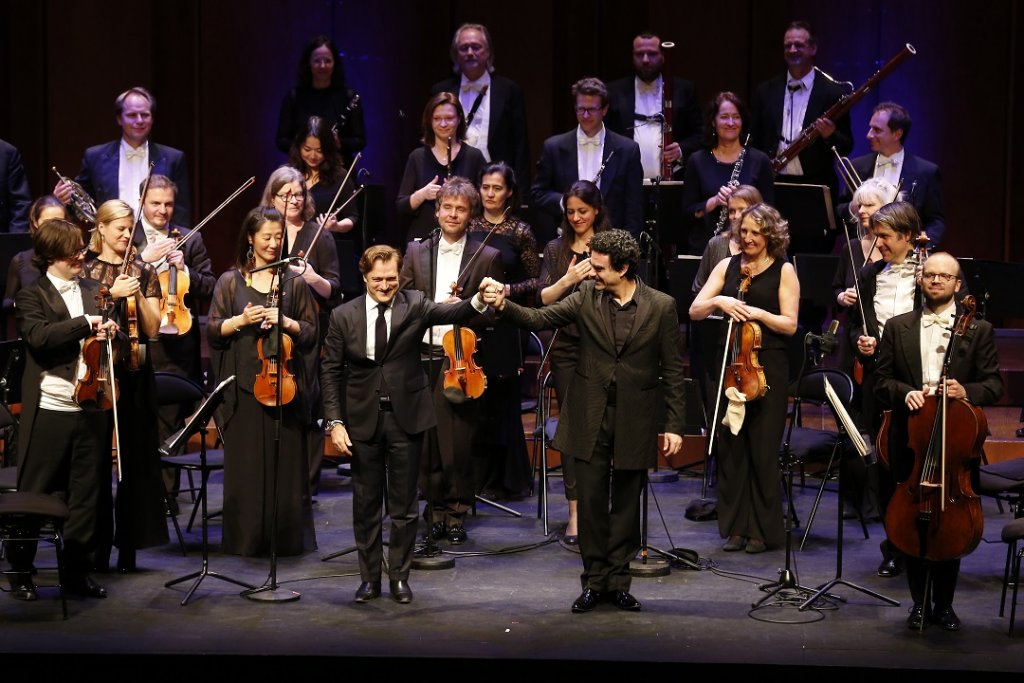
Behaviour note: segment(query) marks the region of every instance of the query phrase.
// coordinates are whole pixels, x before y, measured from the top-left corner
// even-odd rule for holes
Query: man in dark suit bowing
[[[441,344],[449,326],[435,326],[423,334],[423,361],[433,386],[437,428],[426,435],[424,469],[428,507],[425,514],[433,537],[457,544],[466,542],[465,518],[473,503],[475,494],[474,451],[477,433],[482,423],[480,401],[446,394],[441,369],[445,354]],[[477,235],[468,235],[469,220],[480,212],[480,197],[473,184],[464,178],[453,177],[444,184],[437,197],[436,217],[440,227],[439,236],[408,244],[401,273],[400,287],[419,291],[435,302],[456,302],[461,298],[472,297],[484,277],[502,278],[503,272],[499,250],[484,245]],[[478,319],[468,325],[480,333],[484,331],[486,320]]]
[[[122,130],[121,139],[88,148],[85,152],[79,173],[75,179],[95,201],[97,206],[110,199],[123,199],[138,216],[140,185],[147,176],[150,162],[154,164],[153,173],[168,176],[178,187],[174,216],[174,224],[191,226],[189,186],[188,173],[183,152],[174,148],[150,142],[156,99],[144,88],[136,86],[120,94],[115,101],[116,119]],[[66,204],[71,198],[71,186],[61,180],[54,187],[53,194]]]
[[[424,432],[436,424],[428,381],[420,365],[420,346],[424,330],[430,325],[465,321],[484,309],[483,303],[466,300],[457,305],[436,304],[420,291],[399,289],[400,253],[390,246],[378,245],[366,249],[359,262],[367,293],[342,305],[332,311],[321,369],[321,384],[326,423],[333,444],[342,455],[353,455],[353,520],[362,582],[354,597],[361,604],[380,596],[382,561],[382,502],[386,489],[391,527],[389,542],[390,595],[399,603],[409,603],[413,597],[408,581],[417,523],[417,475]]]
[[[481,288],[485,301],[499,310],[504,319],[530,330],[556,329],[575,322],[580,334],[578,363],[567,392],[553,446],[574,459],[579,493],[579,543],[584,569],[581,579],[583,592],[572,605],[572,612],[588,612],[605,597],[622,610],[639,610],[641,605],[630,593],[629,563],[640,549],[640,496],[648,468],[655,466],[658,449],[658,416],[665,407],[665,454],[672,455],[681,448],[684,415],[683,368],[678,349],[678,322],[675,300],[635,279],[640,247],[628,233],[615,229],[596,234],[589,245],[594,276],[561,302],[538,310],[519,306],[504,299],[505,285],[486,279]]]
[[[824,113],[849,90],[813,66],[818,43],[809,24],[802,21],[794,21],[788,26],[784,36],[784,58],[787,64],[787,72],[759,85],[754,94],[752,145],[772,157],[783,151],[798,138],[803,130],[813,124],[821,136],[780,171],[779,181],[830,186],[834,201],[838,188],[838,179],[835,172],[832,145],[842,155],[849,155],[853,145],[849,115],[833,121],[823,117]]]
[[[480,24],[465,23],[457,29],[452,39],[451,54],[455,75],[432,85],[431,94],[450,92],[459,97],[467,119],[466,142],[481,151],[488,162],[503,161],[514,169],[519,185],[526,186],[529,182],[529,155],[524,97],[521,88],[510,79],[494,74],[494,58],[490,34],[486,27]]]
[[[546,139],[531,190],[531,198],[538,208],[557,222],[561,220],[563,209],[561,204],[564,193],[579,179],[594,181],[600,188],[613,226],[639,236],[643,226],[643,173],[639,146],[632,140],[607,129],[603,122],[608,112],[608,92],[603,82],[595,78],[584,78],[574,84],[571,89],[578,123],[577,128]]]
[[[992,325],[986,321],[973,321],[965,336],[954,344],[945,385],[940,386],[946,349],[952,346],[951,331],[959,311],[954,297],[961,287],[959,264],[949,253],[940,252],[931,255],[924,263],[922,273],[924,308],[896,316],[887,322],[878,352],[875,392],[882,405],[893,410],[890,434],[890,467],[897,482],[905,482],[914,466],[914,454],[908,447],[908,418],[925,405],[926,397],[940,393],[951,399],[964,399],[977,406],[993,405],[1003,394],[1003,383],[1000,375]],[[908,581],[913,603],[908,622],[910,629],[921,629],[929,619],[949,631],[959,631],[961,623],[952,606],[960,563],[959,559],[930,562],[907,554],[906,561]],[[931,595],[926,592],[926,581],[930,571]],[[889,526],[897,521],[887,517],[887,531]]]
[[[860,178],[881,177],[900,189],[902,194],[917,210],[930,241],[929,248],[934,248],[939,242],[946,229],[942,202],[940,173],[938,165],[905,151],[905,146],[912,123],[910,115],[904,107],[892,102],[884,102],[874,107],[866,136],[871,146],[872,153],[853,159],[852,163]]]
[[[61,495],[68,505],[69,516],[64,526],[64,589],[83,596],[103,598],[107,592],[89,577],[90,553],[95,547],[100,484],[110,476],[110,437],[108,433],[108,413],[98,407],[95,393],[89,398],[75,393],[78,381],[87,375],[82,353],[84,339],[96,334],[99,341],[118,330],[114,321],[105,322],[97,307],[100,283],[82,277],[85,252],[81,232],[75,224],[61,220],[46,220],[33,235],[34,263],[44,275],[32,285],[18,292],[16,302],[18,331],[28,350],[22,384],[23,400],[18,448],[18,491]],[[31,573],[36,549],[35,541],[9,543],[7,553],[13,573],[9,575],[14,599],[35,600],[37,596]]]
[[[640,147],[644,178],[662,177],[663,162],[674,165],[673,175],[681,179],[681,173],[686,157],[701,146],[701,116],[693,82],[676,77],[672,77],[669,84],[672,104],[670,125],[672,143],[663,149],[665,113],[664,108],[664,76],[665,58],[660,37],[650,33],[641,33],[633,39],[632,58],[635,76],[608,83],[609,109],[605,124],[612,131],[635,140]]]

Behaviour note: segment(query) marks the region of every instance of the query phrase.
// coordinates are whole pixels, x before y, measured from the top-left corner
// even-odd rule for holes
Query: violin
[[[485,391],[487,384],[486,376],[481,367],[477,365],[474,359],[478,340],[474,331],[456,324],[453,329],[445,333],[441,343],[448,361],[448,366],[444,373],[443,395],[453,403],[462,403],[467,400],[479,398]],[[456,283],[452,283],[451,296],[458,296],[459,290]]]
[[[981,502],[971,487],[971,461],[979,458],[988,430],[986,415],[982,409],[962,399],[948,399],[944,392],[954,351],[966,335],[976,310],[975,298],[968,296],[961,303],[966,312],[956,320],[947,348],[936,394],[927,396],[923,407],[907,417],[908,447],[914,454],[914,463],[910,474],[904,482],[899,483],[886,511],[885,527],[889,540],[905,554],[931,561],[943,561],[961,558],[974,550],[980,542],[984,524]],[[888,431],[891,413],[887,411],[879,437],[878,448],[888,449],[888,440],[880,437]],[[888,461],[888,450],[881,454]]]
[[[112,339],[109,333],[103,341],[95,335],[86,339],[82,351],[82,359],[87,372],[76,384],[74,396],[75,402],[80,406],[112,411],[114,422],[114,439],[118,478],[120,482],[122,477],[117,401],[119,394],[117,382],[114,372],[114,352]],[[102,313],[102,321],[104,325],[109,319],[109,314],[114,305],[108,287],[101,287],[96,297],[97,307]]]
[[[293,374],[288,368],[288,364],[292,357],[293,343],[289,334],[280,334],[281,348],[277,348],[277,334],[262,336],[257,342],[257,350],[261,368],[255,379],[253,393],[257,401],[264,406],[277,407],[278,385],[280,386],[281,405],[286,405],[294,400],[296,393],[296,382]],[[277,308],[280,299],[278,287],[274,285],[268,294],[267,308]],[[261,329],[269,329],[274,326],[265,320]]]
[[[130,296],[125,299],[126,311],[126,323],[129,342],[129,351],[126,363],[128,371],[138,371],[145,361],[145,355],[143,350],[140,346],[139,331],[139,323],[136,296]],[[135,246],[135,233],[142,221],[136,221],[129,236],[128,246],[122,263],[121,270],[121,275],[129,275],[130,266],[135,259],[137,254]],[[140,195],[140,203],[145,200],[155,163],[150,162],[146,179],[142,187]]]
[[[168,268],[158,276],[163,294],[160,311],[161,319],[160,333],[170,335],[186,335],[192,327],[192,318],[190,310],[184,304],[184,297],[188,292],[190,284],[190,278],[184,270],[180,270],[172,264],[168,263]],[[176,240],[180,239],[180,231],[175,227],[170,233],[170,237]]]
[[[730,319],[726,348],[727,368],[725,372],[725,388],[733,387],[743,394],[748,402],[759,399],[766,394],[768,387],[763,369],[758,360],[758,351],[762,345],[762,328],[756,321],[746,321],[735,327]],[[753,277],[750,267],[744,267],[737,298],[743,303]]]

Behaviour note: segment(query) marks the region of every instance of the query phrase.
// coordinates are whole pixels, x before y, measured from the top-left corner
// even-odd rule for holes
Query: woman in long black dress
[[[574,183],[564,197],[563,204],[565,208],[559,231],[560,236],[546,245],[538,284],[540,303],[550,305],[571,294],[582,281],[592,276],[594,272],[589,262],[589,243],[594,234],[611,229],[600,190],[594,183],[585,180]],[[553,339],[549,357],[556,395],[561,407],[576,366],[579,344],[579,332],[574,324],[559,329]],[[563,456],[562,463],[564,488],[569,510],[569,518],[563,540],[570,545],[576,545],[578,532],[577,521],[577,492],[573,458]]]
[[[167,543],[166,496],[161,473],[156,430],[151,427],[157,422],[156,392],[152,366],[145,357],[146,340],[157,336],[160,323],[159,307],[161,290],[155,269],[134,256],[125,274],[123,265],[136,221],[132,209],[122,200],[109,200],[96,209],[96,226],[88,247],[93,256],[84,263],[84,277],[97,281],[108,288],[114,304],[114,316],[124,333],[128,332],[127,308],[129,299],[134,301],[138,325],[139,365],[132,369],[124,352],[114,373],[118,383],[118,418],[120,450],[118,455],[122,477],[117,484],[116,502],[112,502],[110,485],[101,488],[98,537],[94,563],[97,570],[103,571],[108,567],[111,541],[119,548],[117,567],[121,572],[136,570],[136,550]],[[105,471],[103,481],[109,481],[111,472]]]
[[[739,230],[741,253],[719,263],[689,309],[691,319],[702,320],[717,309],[734,320],[734,329],[748,320],[759,323],[762,334],[762,346],[758,354],[769,390],[762,398],[743,403],[741,395],[730,401],[730,407],[742,405],[744,412],[741,425],[717,426],[718,499],[717,508],[720,534],[727,540],[723,550],[736,551],[745,548],[748,553],[757,553],[782,544],[784,537],[778,455],[785,424],[788,388],[787,338],[796,332],[799,300],[799,284],[793,266],[785,261],[789,239],[787,224],[775,209],[765,204],[757,204],[743,212]],[[753,277],[743,300],[738,297],[744,270]]]
[[[356,179],[352,177],[341,187],[348,173],[338,150],[337,145],[324,120],[315,116],[309,119],[294,141],[289,154],[289,165],[302,172],[315,210],[321,214],[328,212],[337,195],[336,209],[346,207],[325,223],[325,229],[332,233],[339,259],[342,289],[349,297],[363,292],[363,282],[357,275],[357,260],[362,251],[360,233],[355,228],[359,219],[359,198],[349,201],[355,191]]]
[[[281,166],[273,172],[267,182],[260,206],[274,209],[285,218],[288,255],[297,256],[301,252],[309,256],[305,264],[290,264],[290,273],[306,283],[318,308],[318,327],[321,337],[317,340],[322,343],[328,325],[330,312],[340,301],[340,272],[335,243],[325,229],[313,245],[319,224],[312,222],[314,210],[308,187],[300,172],[289,166]],[[305,384],[302,388],[310,412],[307,417],[307,440],[311,491],[317,494],[324,447],[324,431],[319,422],[322,414],[319,379],[320,352],[318,348],[315,352],[302,355],[301,360],[305,367]]]
[[[729,198],[734,189],[729,182],[741,154],[746,149],[737,183],[751,185],[758,189],[767,204],[774,203],[774,176],[769,158],[763,152],[743,143],[753,123],[747,107],[736,94],[726,91],[718,94],[710,103],[706,111],[704,125],[705,148],[692,154],[687,161],[684,179],[683,205],[685,214],[697,219],[691,223],[687,253],[695,255],[702,254],[706,244],[715,234],[721,211],[726,211]]]
[[[11,260],[8,267],[3,302],[3,312],[9,314],[14,311],[14,302],[16,293],[35,282],[40,276],[40,272],[31,262],[34,250],[30,248],[16,254]],[[51,195],[45,195],[36,199],[29,208],[29,236],[33,234],[40,224],[47,220],[54,219],[67,219],[67,212],[63,204],[55,197]]]
[[[532,477],[521,415],[521,374],[524,368],[520,329],[499,320],[486,331],[482,346],[483,366],[487,376],[487,389],[483,396],[483,416],[488,424],[481,432],[487,455],[478,471],[478,488],[485,497],[518,497],[529,489]],[[470,221],[469,231],[499,251],[511,300],[527,306],[535,296],[539,263],[536,240],[529,225],[514,215],[520,201],[514,170],[503,162],[493,162],[483,168],[478,185],[484,214]]]
[[[302,389],[306,386],[304,364],[295,359],[315,353],[317,341],[317,308],[306,284],[285,270],[279,279],[276,268],[252,272],[261,266],[279,260],[285,224],[275,209],[256,208],[246,216],[237,244],[235,267],[220,277],[213,293],[208,324],[208,335],[218,381],[234,375],[236,380],[228,387],[217,420],[224,434],[225,459],[222,551],[251,557],[269,554],[274,506],[273,492],[277,494],[276,548],[279,555],[295,555],[315,549],[306,442],[309,407]],[[275,424],[278,407],[262,405],[253,394],[262,365],[257,350],[261,340],[265,354],[273,349],[279,323],[293,343],[292,359],[287,365],[295,375],[297,391],[293,400],[282,407],[279,454],[275,454]],[[278,306],[268,299],[275,283],[280,294]]]
[[[406,240],[420,239],[429,235],[436,225],[435,214],[437,194],[445,180],[452,176],[476,179],[486,162],[480,151],[465,143],[466,125],[463,109],[457,96],[448,92],[441,92],[429,99],[422,116],[423,145],[410,152],[399,189],[396,205],[399,216],[408,223]]]
[[[289,91],[282,100],[276,137],[277,147],[283,152],[287,153],[297,134],[307,123],[310,116],[317,116],[323,119],[335,138],[346,164],[350,164],[356,153],[365,148],[366,138],[363,112],[357,93],[346,85],[344,70],[339,50],[327,36],[315,36],[305,47],[298,63],[297,86]]]

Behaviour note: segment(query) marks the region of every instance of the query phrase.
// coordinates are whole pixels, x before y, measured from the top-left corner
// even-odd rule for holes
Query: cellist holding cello
[[[702,320],[718,309],[734,321],[729,326],[733,334],[746,336],[755,326],[761,347],[756,354],[763,376],[753,385],[758,388],[733,390],[748,383],[732,381],[739,359],[727,357],[722,366],[723,384],[736,384],[724,392],[728,398],[727,426],[715,425],[719,485],[717,508],[720,534],[726,541],[723,550],[759,553],[783,543],[784,536],[778,453],[784,429],[788,389],[787,339],[797,331],[799,284],[793,266],[785,260],[789,242],[788,225],[775,209],[761,202],[743,211],[738,228],[741,252],[718,263],[688,311],[692,320]],[[723,344],[729,354],[734,345]]]
[[[886,529],[892,544],[901,538],[916,542],[901,542],[918,548],[900,547],[906,556],[906,570],[913,603],[907,624],[917,631],[930,621],[949,631],[959,631],[961,623],[952,606],[962,555],[974,549],[982,533],[980,506],[967,481],[977,470],[980,447],[988,430],[980,406],[995,404],[1003,392],[992,325],[986,321],[971,321],[954,299],[962,284],[957,259],[942,251],[925,260],[922,273],[924,308],[893,317],[887,322],[878,351],[875,392],[879,401],[893,410],[887,435],[889,466],[898,485],[886,515]],[[943,436],[932,425],[942,426],[933,404],[956,404],[967,416],[947,417],[943,461],[936,466],[945,476],[936,478],[943,487],[931,496],[920,470],[927,469],[928,435]],[[942,525],[942,543],[918,532],[924,518],[931,525]],[[964,550],[942,553],[948,541]],[[977,512],[958,508],[978,504]],[[954,323],[966,323],[963,329],[954,329]],[[915,436],[924,431],[924,440]],[[971,523],[958,523],[962,517]]]

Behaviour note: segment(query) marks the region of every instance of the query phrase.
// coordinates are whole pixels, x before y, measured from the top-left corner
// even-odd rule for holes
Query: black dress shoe
[[[640,611],[642,606],[640,602],[627,591],[616,591],[613,601],[614,603],[619,609],[631,611]]]
[[[373,581],[371,582],[362,582],[355,593],[355,603],[365,603],[380,597],[381,591],[381,581]]]
[[[572,613],[581,613],[588,612],[594,609],[600,600],[601,596],[599,592],[590,588],[586,588],[572,604]]]
[[[940,609],[936,609],[935,613],[933,617],[933,621],[946,631],[959,631],[961,627],[961,623],[959,618],[956,614],[951,606],[948,606]]]
[[[413,599],[413,594],[407,581],[403,580],[392,580],[389,582],[390,592],[392,599],[401,604],[409,604]]]
[[[136,550],[133,548],[121,548],[119,550],[117,564],[117,569],[119,573],[128,573],[137,571],[136,558]]]
[[[925,609],[923,605],[919,603],[915,603],[911,609],[907,622],[908,627],[912,630],[920,630],[923,628],[925,621]]]
[[[877,570],[877,575],[881,577],[889,578],[897,576],[902,572],[896,560],[892,557],[888,557],[883,559]]]
[[[454,545],[457,545],[465,543],[468,537],[467,533],[461,525],[454,526],[447,529],[447,538],[449,542]]]
[[[105,589],[94,581],[88,574],[69,578],[64,588],[69,592],[83,597],[106,598],[107,594]]]
[[[431,539],[436,541],[448,538],[447,537],[447,530],[445,524],[442,522],[434,522],[430,527],[429,532]]]
[[[38,599],[35,585],[28,574],[10,575],[11,594],[14,599],[25,601],[34,601]]]

